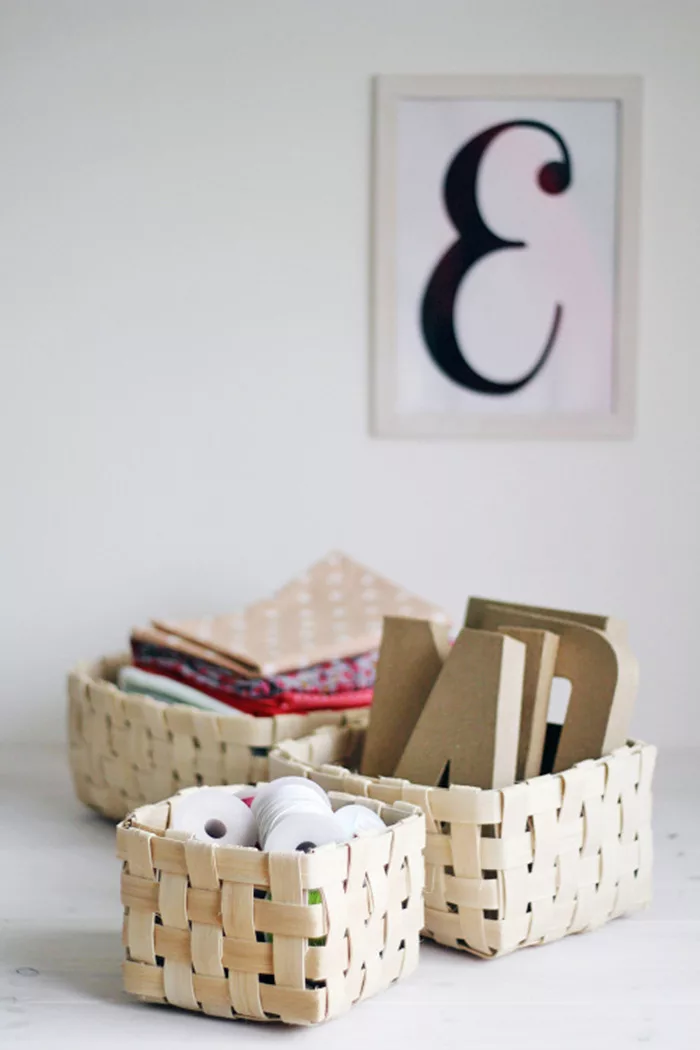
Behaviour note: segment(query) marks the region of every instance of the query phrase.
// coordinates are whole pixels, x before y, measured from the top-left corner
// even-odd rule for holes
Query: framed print
[[[379,437],[457,436],[610,438],[632,436],[634,420],[637,256],[640,162],[641,82],[635,77],[399,77],[377,77],[375,99],[372,307],[372,430]]]

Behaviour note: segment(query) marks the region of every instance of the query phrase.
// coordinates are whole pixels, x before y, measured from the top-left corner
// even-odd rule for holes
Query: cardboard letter
[[[384,622],[370,722],[366,736],[360,772],[370,776],[392,775],[416,724],[449,650],[448,627],[430,621],[398,617],[385,617]]]
[[[573,622],[596,628],[614,640],[626,644],[627,640],[627,627],[624,621],[608,616],[553,609],[523,604],[497,601],[472,596],[468,602],[465,625],[469,627],[478,628],[488,627],[485,618],[485,608],[497,608],[502,611],[513,610],[540,615]]]
[[[485,627],[496,630],[503,625],[536,628],[558,633],[560,639],[554,675],[569,679],[572,688],[565,722],[561,734],[554,764],[554,772],[566,770],[579,761],[601,757],[626,744],[629,724],[638,686],[637,661],[625,643],[589,626],[496,605],[484,605],[482,617]]]
[[[549,631],[505,626],[498,630],[526,644],[526,650],[522,708],[516,774],[517,781],[540,775],[544,748],[552,683],[555,671],[559,641],[559,636]]]
[[[462,629],[445,662],[396,770],[396,776],[424,785],[437,785],[449,761],[450,765],[450,783],[497,789],[512,784],[515,776],[526,647],[523,643],[495,632]]]

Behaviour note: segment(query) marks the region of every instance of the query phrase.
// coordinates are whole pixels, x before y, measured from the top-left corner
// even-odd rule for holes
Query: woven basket
[[[121,896],[124,909],[123,940],[127,955],[123,967],[125,990],[142,998],[223,1017],[309,1025],[342,1013],[359,1000],[370,997],[416,968],[423,915],[425,820],[418,808],[405,804],[370,804],[388,825],[386,832],[359,837],[347,844],[327,846],[310,853],[271,854],[236,846],[214,846],[166,830],[171,806],[167,801],[137,810],[117,828],[118,855],[123,862]],[[333,809],[356,800],[352,795],[332,795]],[[320,902],[308,903],[311,890],[319,891]]]
[[[268,778],[268,752],[279,740],[306,735],[322,725],[362,724],[368,716],[366,710],[316,712],[265,717],[242,716],[229,718],[181,705],[173,705],[136,694],[125,694],[114,685],[119,668],[129,661],[127,656],[105,658],[92,665],[80,665],[68,676],[69,742],[71,771],[77,798],[106,816],[118,821],[135,808],[170,796],[183,787],[200,784],[253,783]]]
[[[370,778],[350,773],[344,766],[354,767],[362,747],[363,729],[330,726],[305,739],[283,742],[270,754],[270,778],[293,774],[310,777],[327,790],[338,790],[395,804],[400,799],[420,806],[427,820],[425,935],[438,942],[483,957],[494,957],[525,946],[537,945],[591,929],[651,901],[652,838],[651,831],[651,784],[657,749],[647,744],[632,743],[599,760],[582,762],[564,773],[541,776],[498,791],[458,786],[449,789],[417,786],[394,778]]]

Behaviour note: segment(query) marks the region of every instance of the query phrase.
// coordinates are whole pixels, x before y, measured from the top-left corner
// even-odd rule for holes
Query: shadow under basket
[[[229,717],[122,691],[115,685],[119,668],[130,661],[128,655],[104,658],[91,665],[79,665],[68,677],[68,717],[69,757],[75,792],[80,800],[110,819],[120,820],[137,807],[163,799],[188,786],[256,782],[268,779],[268,754],[279,740],[307,735],[322,725],[362,724],[369,714],[365,710],[331,711],[261,717],[242,715]]]
[[[345,726],[320,729],[309,737],[281,743],[270,755],[270,777],[307,776],[324,788],[394,803],[400,800],[416,804],[424,811],[427,823],[425,921],[423,934],[436,942],[487,958],[596,928],[611,919],[647,905],[651,898],[652,841],[651,824],[651,784],[656,755],[654,746],[633,742],[600,759],[582,762],[562,773],[537,777],[500,790],[483,790],[467,786],[423,787],[395,778],[371,778],[352,773],[361,752],[364,729]]]
[[[425,820],[419,809],[404,803],[389,806],[368,800],[367,804],[384,819],[387,829],[368,833],[345,844],[333,844],[309,853],[270,854],[248,847],[211,845],[168,830],[170,800],[134,811],[117,829],[117,853],[122,862],[121,897],[124,908],[123,940],[127,955],[123,966],[125,990],[147,1001],[160,1002],[221,1017],[310,1025],[345,1012],[353,1003],[372,996],[416,968],[423,915]],[[330,798],[334,809],[357,800],[353,796],[335,794]]]

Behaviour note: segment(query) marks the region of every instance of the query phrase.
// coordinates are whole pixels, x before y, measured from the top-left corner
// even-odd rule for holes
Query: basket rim
[[[118,831],[147,833],[174,842],[192,841],[192,836],[167,828],[170,811],[170,803],[179,797],[210,789],[209,785],[198,785],[186,788],[165,799],[138,807],[122,819],[117,826]],[[397,826],[424,820],[424,814],[418,805],[403,801],[387,802],[360,797],[346,792],[332,790],[327,793],[331,801],[347,804],[365,805],[379,815],[384,823],[384,829],[380,832],[369,831],[363,838],[380,838],[394,830]],[[233,850],[265,856],[269,856],[268,852],[259,848],[234,844],[221,845],[216,843],[208,843],[209,847],[215,850]],[[314,852],[323,854],[347,846],[347,842],[335,842],[319,848]],[[251,787],[245,784],[216,785],[223,790],[233,793]],[[391,822],[386,824],[385,817],[391,817]],[[260,782],[258,786],[268,782]]]
[[[459,795],[473,799],[478,797],[482,800],[500,798],[503,793],[528,786],[555,781],[574,770],[591,771],[625,754],[640,754],[644,751],[657,753],[657,746],[644,741],[631,739],[622,746],[596,759],[585,759],[562,771],[543,774],[497,788],[482,788],[470,785],[450,784],[447,788],[434,785],[418,784],[405,778],[386,776],[375,776],[352,771],[338,762],[326,762],[317,764],[297,756],[294,751],[308,741],[324,735],[333,735],[350,731],[364,731],[365,726],[320,726],[309,735],[281,740],[272,747],[270,754],[271,760],[279,756],[315,773],[330,774],[340,770],[356,784],[380,785],[389,788],[408,788],[413,791],[434,793],[452,797]]]

